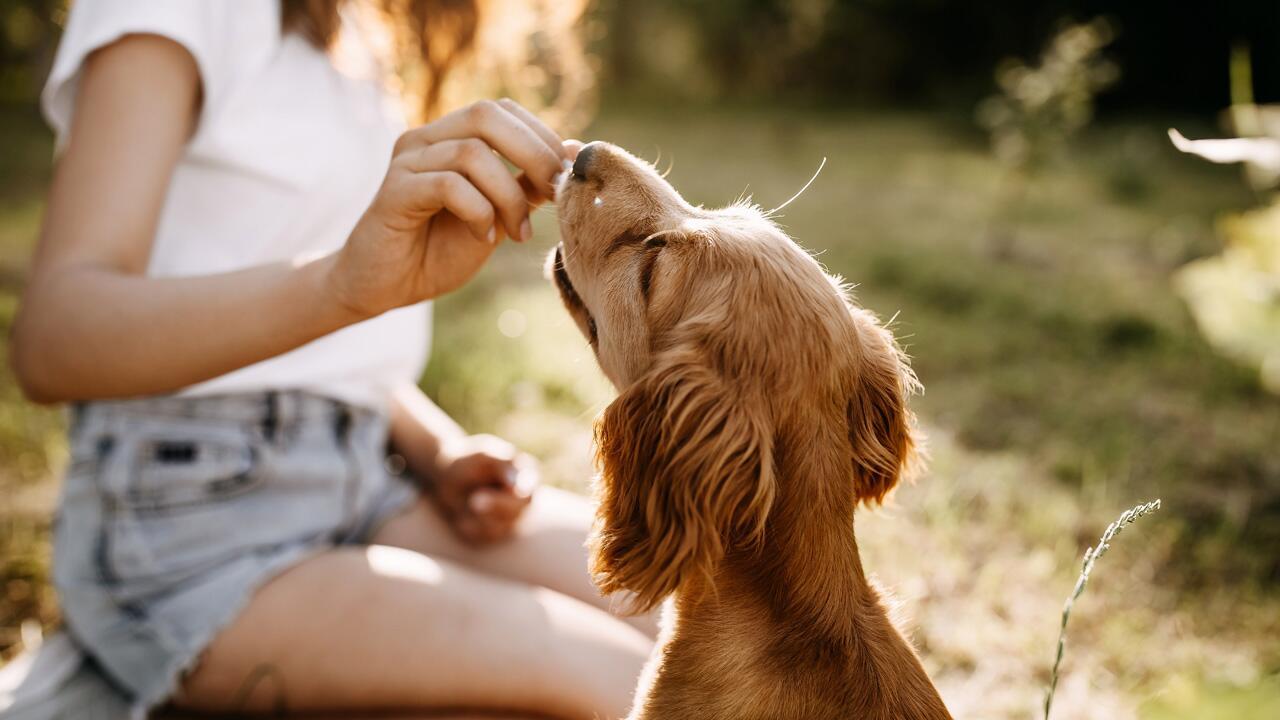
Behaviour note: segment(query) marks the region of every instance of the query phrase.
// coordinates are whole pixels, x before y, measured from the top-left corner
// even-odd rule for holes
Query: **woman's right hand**
[[[564,168],[573,148],[520,104],[506,100],[477,102],[403,134],[396,144],[388,171],[379,191],[332,265],[328,281],[339,303],[359,316],[370,317],[394,308],[434,298],[460,287],[480,269],[504,235],[525,242],[531,237],[530,211],[553,196],[553,178]],[[503,157],[521,173],[517,176],[508,169]]]

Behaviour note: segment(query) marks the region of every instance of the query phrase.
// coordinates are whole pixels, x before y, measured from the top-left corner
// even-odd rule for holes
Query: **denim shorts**
[[[217,632],[233,620],[259,585],[311,554],[339,545],[366,543],[380,525],[418,497],[415,485],[386,471],[387,420],[382,414],[313,394],[294,391],[202,397],[166,397],[87,403],[74,409],[70,434],[71,456],[55,527],[54,576],[68,630],[82,649],[131,703],[135,717],[165,702]]]

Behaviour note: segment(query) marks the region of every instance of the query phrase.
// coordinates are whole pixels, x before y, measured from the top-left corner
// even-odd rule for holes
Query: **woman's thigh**
[[[367,715],[360,712],[336,712],[330,715],[323,712],[308,712],[305,720],[550,720],[548,715],[515,714],[498,710],[490,712],[482,710],[470,711],[445,710],[429,711],[415,712],[371,712]],[[210,720],[209,713],[194,711],[169,710],[150,715],[156,720]],[[250,720],[261,715],[246,715],[243,720]],[[219,715],[221,720],[233,720],[226,716]]]
[[[589,577],[586,543],[594,512],[592,501],[580,495],[551,487],[539,488],[519,524],[514,538],[505,542],[487,546],[471,546],[460,540],[426,499],[421,499],[404,512],[388,521],[373,537],[374,543],[405,548],[436,557],[444,558],[479,571],[524,583],[543,586],[622,616],[627,608],[625,598],[602,597]],[[635,616],[623,616],[624,620],[652,637],[657,635],[656,613]]]
[[[221,711],[410,710],[438,708],[501,709],[566,718],[623,717],[651,643],[643,634],[594,607],[550,589],[506,581],[403,549],[377,545],[364,548],[341,548],[318,555],[281,574],[258,591],[238,619],[217,636],[184,684],[175,704],[182,708]]]

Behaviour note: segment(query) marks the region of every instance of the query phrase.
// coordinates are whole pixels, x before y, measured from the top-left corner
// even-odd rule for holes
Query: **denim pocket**
[[[188,512],[251,492],[262,481],[259,469],[257,439],[240,427],[196,420],[165,420],[145,423],[125,431],[115,452],[109,454],[102,469],[104,489],[115,506],[137,514],[167,514]]]
[[[180,513],[199,509],[203,505],[221,502],[252,491],[261,481],[261,474],[257,472],[257,450],[248,441],[234,438],[196,438],[167,437],[145,440],[136,447],[132,477],[119,500],[136,514],[163,514]]]
[[[174,421],[154,428],[142,427],[128,433],[99,470],[99,483],[104,502],[103,535],[99,555],[107,579],[124,581],[184,574],[235,555],[243,546],[237,531],[245,508],[265,483],[255,438],[239,428],[194,421]]]

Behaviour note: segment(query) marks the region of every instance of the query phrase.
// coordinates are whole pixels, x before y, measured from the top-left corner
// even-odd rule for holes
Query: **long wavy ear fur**
[[[870,312],[852,306],[850,310],[859,339],[859,358],[855,364],[848,410],[849,438],[853,453],[856,498],[863,503],[880,503],[901,478],[912,471],[917,463],[917,443],[914,433],[914,418],[907,406],[907,397],[918,388],[918,382],[889,331],[882,326]]]
[[[688,579],[701,575],[710,578],[728,548],[753,542],[761,536],[775,492],[771,426],[761,404],[728,386],[696,350],[680,349],[662,355],[648,374],[617,397],[596,423],[596,453],[599,472],[597,526],[591,542],[591,571],[602,592],[632,591],[636,611],[650,610]]]

